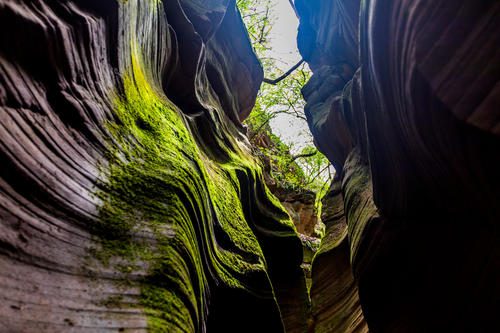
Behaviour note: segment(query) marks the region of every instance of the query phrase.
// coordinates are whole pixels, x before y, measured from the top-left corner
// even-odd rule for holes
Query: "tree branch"
[[[282,113],[286,113],[286,110],[282,110],[284,111],[280,111],[272,112],[267,118],[257,129],[252,132],[254,132],[252,136],[248,139],[251,140],[259,134],[261,130],[265,125],[269,123],[269,121],[273,118],[278,114]]]
[[[299,154],[292,157],[290,163],[294,161],[299,158],[305,158],[310,157],[316,155],[318,151],[316,149],[316,151],[309,153]]]
[[[287,163],[284,168],[284,169],[288,169],[288,168],[296,159],[301,158],[305,158],[310,157],[316,155],[316,154],[318,151],[317,150],[311,153],[297,154],[299,155],[292,156],[291,160],[287,162]]]
[[[304,61],[302,58],[299,62],[292,67],[285,73],[279,77],[275,79],[271,79],[265,78],[264,77],[263,82],[273,85],[275,85],[284,79],[289,75],[303,63]]]
[[[315,176],[310,178],[309,181],[304,185],[306,186],[313,182],[316,178],[317,177],[327,168],[329,168],[330,164],[328,164],[325,168],[321,169]]]
[[[260,31],[258,43],[261,44],[265,41],[268,34],[269,33],[265,33],[265,30],[267,26],[267,24],[269,20],[269,10],[271,9],[267,5],[265,15],[263,19],[261,19],[261,22],[263,22]]]

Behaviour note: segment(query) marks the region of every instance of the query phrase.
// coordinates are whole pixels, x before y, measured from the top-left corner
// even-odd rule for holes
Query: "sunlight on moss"
[[[240,277],[251,272],[266,272],[265,260],[258,242],[246,219],[240,199],[241,191],[237,171],[253,179],[261,178],[260,167],[253,157],[243,151],[228,153],[230,160],[225,163],[216,163],[200,151],[181,112],[166,99],[162,92],[156,91],[145,74],[139,49],[132,47],[132,67],[123,76],[124,94],[115,94],[115,109],[118,120],[108,122],[107,127],[114,142],[110,142],[109,166],[103,170],[107,179],[98,195],[103,202],[99,222],[94,227],[94,233],[99,236],[101,246],[91,250],[94,257],[108,264],[113,257],[121,257],[119,270],[127,273],[141,262],[147,262],[148,276],[129,283],[141,285],[142,294],[140,303],[150,318],[151,330],[193,332],[204,319],[206,305],[207,283],[206,269],[207,261],[220,280],[229,287],[246,289],[245,282]],[[230,247],[226,249],[215,243],[214,228],[218,228],[230,241]],[[293,224],[286,213],[278,219],[294,233]],[[282,205],[267,191],[267,200],[277,206],[278,211],[283,211]],[[122,267],[130,268],[125,272]]]

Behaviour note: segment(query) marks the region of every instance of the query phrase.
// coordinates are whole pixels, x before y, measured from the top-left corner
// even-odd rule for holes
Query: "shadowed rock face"
[[[299,49],[315,73],[303,91],[309,125],[319,147],[339,171],[323,204],[326,235],[313,262],[310,309],[302,269],[302,245],[288,214],[266,187],[259,161],[253,156],[240,121],[249,114],[262,79],[262,70],[254,54],[234,1],[154,0],[100,1],[0,0],[0,332],[123,331],[212,332],[354,332],[497,331],[499,263],[500,176],[499,29],[500,3],[496,1],[362,1],[295,1],[301,22],[298,34]]]
[[[311,276],[312,282],[310,291],[311,297],[311,332],[369,332],[363,316],[358,295],[358,289],[354,279],[350,263],[348,232],[344,210],[344,203],[342,195],[340,174],[336,174],[328,193],[323,198],[322,221],[325,225],[325,235],[322,240],[320,247],[313,260]]]
[[[500,73],[500,3],[496,1],[362,1],[309,1],[297,0],[296,5],[301,21],[298,37],[300,51],[315,73],[303,90],[309,125],[318,145],[338,170],[337,191],[333,194],[341,197],[347,227],[349,252],[343,250],[344,243],[340,241],[332,248],[320,247],[332,263],[325,265],[325,255],[313,261],[311,298],[317,327],[333,326],[335,314],[331,307],[321,305],[327,302],[353,304],[351,294],[337,299],[338,289],[328,290],[332,299],[328,300],[321,289],[313,286],[323,283],[323,276],[338,274],[334,271],[348,255],[359,290],[359,298],[368,327],[374,332],[467,331],[486,332],[499,330],[495,314],[498,310],[499,252],[498,222],[500,218],[500,139],[498,130],[500,125],[499,81]],[[345,317],[345,321],[358,328],[355,317]],[[340,278],[341,288],[348,285],[349,278]],[[327,237],[338,232],[330,230],[327,223]]]
[[[53,332],[73,330],[81,332],[112,331],[220,332],[297,331],[305,330],[307,297],[302,269],[302,245],[287,213],[264,185],[261,167],[252,155],[240,123],[251,111],[263,75],[233,1],[157,1],[153,0],[105,1],[36,1],[0,0],[0,268],[0,332],[42,331]]]

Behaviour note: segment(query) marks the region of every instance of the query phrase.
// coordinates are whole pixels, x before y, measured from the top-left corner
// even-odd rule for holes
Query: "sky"
[[[273,0],[277,4],[273,9],[276,20],[269,37],[271,51],[270,54],[273,58],[277,59],[276,63],[280,70],[284,72],[298,62],[301,58],[296,44],[297,28],[299,23],[292,8],[288,0]],[[312,138],[306,123],[296,117],[284,114],[280,114],[269,122],[272,129],[273,133],[277,134],[285,143],[293,143],[292,153],[297,154],[307,145],[312,145]]]
[[[276,60],[275,62],[281,72],[285,72],[302,58],[298,50],[296,40],[299,22],[288,0],[271,0],[275,5],[271,14],[275,19],[269,37],[268,35],[270,49],[269,56]],[[292,144],[291,151],[292,154],[299,154],[305,146],[313,146],[313,139],[306,121],[290,115],[283,114],[279,114],[269,122],[274,134],[278,135],[283,142],[288,144]],[[320,177],[326,180],[329,174],[328,170],[324,170]],[[335,172],[332,166],[330,172]]]
[[[282,71],[286,71],[291,66],[299,61],[301,57],[298,51],[296,41],[298,21],[293,10],[290,5],[288,0],[273,0],[277,5],[273,8],[276,19],[275,23],[270,33],[270,45],[274,56],[279,59],[278,65]]]

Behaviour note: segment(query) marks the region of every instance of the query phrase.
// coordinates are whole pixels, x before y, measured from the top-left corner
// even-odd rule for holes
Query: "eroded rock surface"
[[[207,332],[367,332],[497,332],[499,264],[500,176],[499,52],[500,38],[500,3],[496,1],[397,1],[299,0],[295,2],[301,22],[298,34],[299,49],[315,74],[303,90],[309,124],[318,145],[339,171],[324,204],[326,234],[312,265],[311,308],[302,269],[302,245],[290,217],[266,186],[260,162],[254,157],[240,122],[250,113],[263,75],[233,1],[157,0],[97,1],[0,0],[0,332],[128,331]]]
[[[498,311],[499,252],[500,188],[500,139],[498,129],[500,122],[499,84],[500,70],[500,3],[496,1],[397,1],[297,0],[295,4],[301,20],[298,37],[299,49],[315,74],[303,89],[309,126],[321,151],[329,158],[339,173],[337,194],[343,202],[348,242],[323,242],[319,251],[334,251],[348,255],[359,291],[359,298],[365,319],[371,332],[495,332],[500,328],[494,314]],[[311,299],[318,331],[330,332],[324,325],[341,311],[348,311],[341,320],[351,329],[361,328],[355,300],[346,278],[338,277],[340,286],[326,290],[330,298],[315,287],[324,283],[324,276],[338,274],[340,261],[329,261],[330,272],[319,254],[313,263]],[[331,306],[322,307],[327,301],[341,309],[336,313]],[[350,291],[338,298],[340,290]],[[341,301],[348,306],[342,310]]]
[[[313,236],[315,233],[316,226],[318,222],[317,213],[315,206],[316,193],[306,190],[301,190],[277,188],[273,193],[280,201],[290,215],[298,233],[309,236]]]
[[[363,316],[358,295],[358,289],[354,279],[350,262],[350,250],[348,238],[348,229],[344,212],[344,203],[342,195],[341,175],[337,173],[330,189],[323,199],[322,220],[326,227],[325,235],[322,239],[319,249],[314,258],[311,275],[312,284],[310,289],[311,301],[311,321],[310,332],[369,332]]]
[[[234,1],[170,1],[140,0],[118,1],[35,1],[1,0],[0,5],[0,219],[0,332],[122,331],[215,332],[304,331],[308,299],[301,268],[302,246],[289,216],[264,184],[260,163],[252,155],[240,121],[250,112],[263,76]]]

